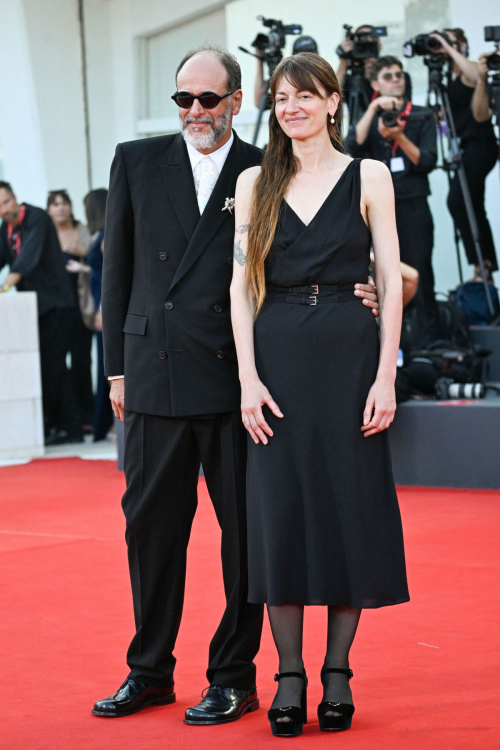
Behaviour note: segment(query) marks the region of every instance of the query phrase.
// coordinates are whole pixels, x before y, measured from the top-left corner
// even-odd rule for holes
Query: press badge
[[[390,163],[390,168],[391,172],[399,172],[404,171],[405,167],[404,165],[404,161],[403,157],[399,156],[400,157],[392,157]]]

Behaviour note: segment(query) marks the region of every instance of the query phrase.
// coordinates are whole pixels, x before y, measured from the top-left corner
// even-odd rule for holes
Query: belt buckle
[[[313,290],[312,294],[315,296],[319,294],[319,285],[315,284],[314,284],[309,287]]]
[[[307,298],[306,299],[306,304],[307,304],[311,306],[316,306],[317,304],[317,296],[315,295],[311,295]]]

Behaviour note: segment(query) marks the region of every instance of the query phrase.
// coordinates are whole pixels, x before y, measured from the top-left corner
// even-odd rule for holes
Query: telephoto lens
[[[484,398],[486,394],[486,387],[481,383],[462,383],[454,382],[451,378],[441,377],[435,382],[435,391],[437,399],[443,401],[449,399],[477,399]]]
[[[454,398],[477,399],[485,397],[485,386],[481,383],[451,383],[448,388],[449,397]]]

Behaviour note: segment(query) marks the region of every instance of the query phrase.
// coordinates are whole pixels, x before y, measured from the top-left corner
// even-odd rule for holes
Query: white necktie
[[[193,173],[196,191],[200,214],[202,214],[206,206],[217,181],[219,174],[217,167],[214,161],[209,155],[205,155],[198,163],[195,168]]]

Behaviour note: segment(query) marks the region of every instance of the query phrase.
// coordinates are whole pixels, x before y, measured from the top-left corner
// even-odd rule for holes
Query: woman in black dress
[[[269,713],[273,733],[288,736],[300,734],[305,720],[306,680],[302,658],[303,605],[328,605],[328,638],[322,678],[325,693],[318,710],[321,729],[349,729],[354,710],[350,688],[349,652],[362,610],[408,601],[408,596],[400,515],[392,475],[387,431],[395,412],[394,384],[401,323],[402,291],[392,183],[389,171],[381,162],[353,160],[343,154],[340,132],[340,91],[332,66],[316,54],[302,53],[281,61],[271,80],[270,140],[263,164],[242,173],[237,183],[235,259],[232,287],[232,316],[242,389],[242,419],[249,433],[247,488],[249,567],[249,602],[266,602],[279,658],[279,688]],[[371,311],[353,293],[354,281],[367,278],[372,242],[376,256],[380,311],[380,335]]]

